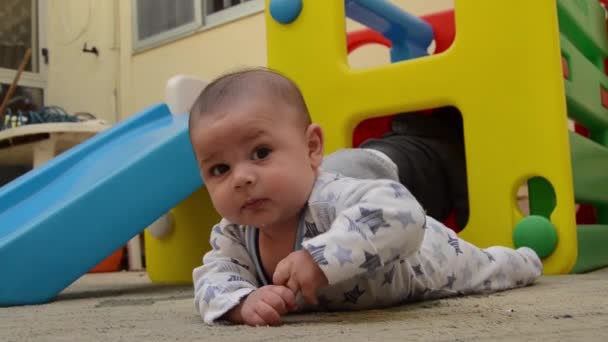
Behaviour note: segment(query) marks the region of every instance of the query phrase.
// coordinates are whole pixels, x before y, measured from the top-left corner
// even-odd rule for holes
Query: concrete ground
[[[481,340],[502,341],[534,341],[538,340],[561,341],[608,341],[608,268],[584,275],[544,276],[534,286],[490,295],[465,297],[410,304],[383,310],[357,312],[296,315],[287,317],[283,326],[254,328],[242,326],[218,325],[206,326],[193,311],[191,286],[161,286],[151,284],[144,273],[87,274],[67,288],[55,302],[45,305],[7,308],[0,308],[0,341],[188,341],[192,340],[217,341],[280,341],[285,340],[310,341],[477,341]]]

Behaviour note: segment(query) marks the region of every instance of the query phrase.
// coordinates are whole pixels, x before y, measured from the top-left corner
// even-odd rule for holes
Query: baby
[[[203,265],[193,271],[195,306],[207,324],[222,319],[254,326],[281,324],[281,317],[293,311],[314,310],[347,310],[385,307],[405,302],[467,294],[493,292],[530,284],[542,274],[542,263],[534,251],[525,247],[515,250],[503,247],[480,249],[461,239],[451,230],[427,215],[417,201],[401,183],[390,179],[355,179],[323,170],[323,131],[317,124],[312,123],[302,94],[293,82],[278,73],[262,68],[226,74],[208,85],[195,102],[190,113],[190,136],[197,162],[215,208],[224,218],[213,228],[210,239],[213,249],[204,256]],[[387,157],[376,151],[370,152],[369,158],[384,166],[395,167]]]

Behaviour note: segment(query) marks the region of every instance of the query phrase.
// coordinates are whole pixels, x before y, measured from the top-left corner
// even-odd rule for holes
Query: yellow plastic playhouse
[[[542,250],[545,273],[554,274],[585,271],[608,264],[608,126],[608,81],[603,70],[608,48],[604,10],[597,0],[579,1],[540,1],[516,0],[506,3],[493,1],[455,0],[456,37],[450,48],[439,54],[422,57],[421,47],[394,40],[392,55],[402,55],[401,59],[387,65],[355,70],[348,66],[346,45],[345,16],[360,18],[362,12],[372,16],[377,30],[401,39],[421,39],[400,18],[412,19],[388,2],[376,0],[314,1],[290,0],[266,0],[268,66],[286,74],[301,87],[314,120],[327,132],[326,153],[350,146],[354,129],[363,119],[445,106],[457,106],[463,117],[470,210],[469,221],[460,236],[481,247],[496,245],[512,246],[527,244]],[[200,189],[172,211],[175,228],[170,235],[161,239],[146,234],[147,267],[151,280],[158,282],[190,282],[192,268],[200,264],[202,256],[208,249],[209,230],[218,219],[204,190]],[[594,205],[597,210],[597,224],[576,227],[574,202]],[[517,189],[528,182],[530,191],[531,215],[525,217],[518,207],[516,197]],[[568,115],[591,130],[591,140],[568,132]]]

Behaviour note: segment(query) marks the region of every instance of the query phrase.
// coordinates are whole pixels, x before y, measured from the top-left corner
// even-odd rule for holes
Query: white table
[[[110,127],[102,121],[95,120],[80,122],[70,122],[50,123],[26,125],[8,129],[0,130],[0,165],[25,166],[36,168],[68,149],[76,145],[94,135]]]

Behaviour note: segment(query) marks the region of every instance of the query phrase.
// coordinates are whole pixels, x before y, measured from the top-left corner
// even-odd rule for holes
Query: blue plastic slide
[[[189,141],[187,115],[172,116],[168,108],[163,104],[150,108],[120,123],[57,157],[41,167],[30,172],[0,188],[0,306],[42,303],[52,300],[58,293],[117,249],[155,220],[200,187],[202,183]]]

